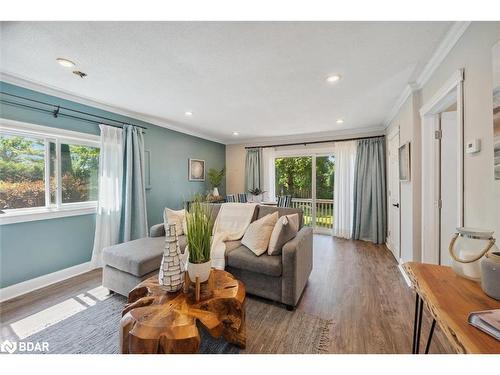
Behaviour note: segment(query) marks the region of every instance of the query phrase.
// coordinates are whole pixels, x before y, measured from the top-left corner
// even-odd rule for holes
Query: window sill
[[[4,225],[18,223],[59,218],[91,214],[95,214],[97,211],[97,205],[93,203],[83,205],[81,204],[58,209],[54,208],[23,209],[12,211],[8,211],[3,214],[0,214],[0,225]]]

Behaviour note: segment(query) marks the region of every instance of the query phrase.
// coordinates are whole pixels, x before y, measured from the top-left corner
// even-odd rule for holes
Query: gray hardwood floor
[[[342,240],[323,235],[314,235],[314,269],[297,309],[325,319],[332,319],[330,353],[411,353],[414,305],[414,294],[406,284],[397,267],[397,263],[386,247],[360,241]],[[9,325],[43,310],[86,292],[101,285],[101,270],[95,270],[10,300],[0,304],[1,339],[17,338]],[[437,327],[431,347],[430,353],[451,353],[451,348]],[[425,346],[429,327],[428,314],[424,313],[421,348]]]

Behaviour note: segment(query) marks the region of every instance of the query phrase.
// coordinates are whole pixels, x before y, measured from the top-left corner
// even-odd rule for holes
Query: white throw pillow
[[[184,209],[180,210],[173,210],[165,207],[164,214],[164,221],[165,229],[167,229],[166,225],[173,224],[176,226],[177,235],[187,234],[186,212]]]
[[[297,235],[299,228],[299,214],[292,214],[290,215],[286,215],[279,218],[272,232],[268,248],[268,255],[277,255],[281,254],[282,246]]]
[[[278,213],[277,211],[272,214],[269,214],[251,223],[248,227],[241,241],[241,243],[251,250],[255,254],[259,256],[266,252],[268,247],[271,234],[276,223],[278,219]]]

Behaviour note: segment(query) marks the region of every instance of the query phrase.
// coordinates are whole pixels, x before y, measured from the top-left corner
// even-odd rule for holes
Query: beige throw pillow
[[[282,249],[283,245],[296,236],[298,232],[299,228],[299,214],[292,214],[290,215],[286,215],[279,218],[275,225],[271,235],[268,250],[268,255],[277,255],[281,254]]]
[[[177,235],[187,234],[186,212],[184,209],[180,210],[173,210],[165,207],[164,214],[164,220],[165,230],[167,225],[172,224],[176,225]]]
[[[268,247],[271,234],[276,223],[278,219],[278,213],[277,211],[272,214],[269,214],[251,223],[247,229],[241,241],[241,243],[250,249],[255,255],[259,256],[266,252]]]

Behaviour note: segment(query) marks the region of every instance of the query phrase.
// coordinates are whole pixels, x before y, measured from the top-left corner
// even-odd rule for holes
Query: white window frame
[[[41,138],[45,140],[45,181],[46,185],[45,192],[45,200],[46,204],[44,207],[26,208],[21,208],[4,210],[5,214],[0,214],[0,225],[49,219],[90,214],[95,214],[97,210],[97,201],[92,201],[72,203],[62,203],[61,188],[56,189],[56,203],[51,205],[50,198],[50,192],[47,186],[49,182],[50,171],[49,167],[50,163],[50,159],[48,153],[49,142],[54,142],[56,145],[57,171],[56,175],[58,179],[57,187],[61,187],[60,143],[73,144],[95,147],[100,147],[100,136],[33,124],[0,118],[0,133],[30,137]]]

